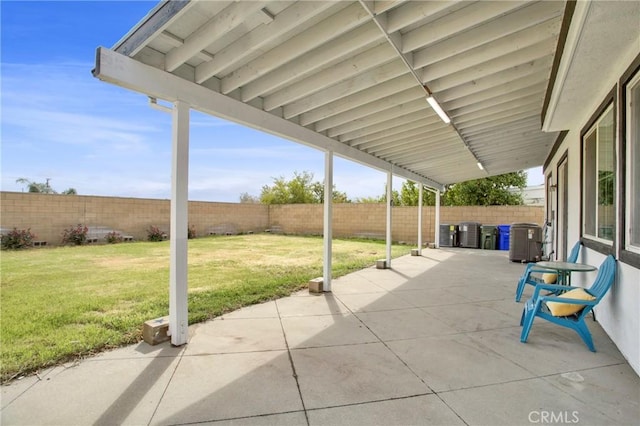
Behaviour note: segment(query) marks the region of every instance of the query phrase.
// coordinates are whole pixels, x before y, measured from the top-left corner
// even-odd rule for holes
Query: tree
[[[16,183],[19,183],[27,185],[28,192],[33,193],[58,194],[49,184],[50,179],[48,177],[45,183],[40,183],[23,178],[16,179]],[[67,195],[77,195],[77,190],[74,188],[69,188],[65,190],[60,194]]]
[[[246,192],[243,193],[242,192],[239,198],[240,198],[240,203],[249,203],[253,204],[260,203],[260,201],[259,197],[250,194]]]
[[[324,202],[324,184],[319,182],[313,182],[313,173],[306,171],[300,173],[294,171],[294,177],[287,181],[283,176],[273,179],[273,185],[264,185],[259,198],[261,203],[266,204],[298,204],[302,203],[315,204]],[[333,195],[333,202],[350,202],[345,192],[337,191],[334,184]]]
[[[402,206],[417,206],[419,197],[419,188],[414,181],[405,181],[401,187],[400,196],[400,202]],[[428,190],[423,190],[423,206],[431,206],[435,205],[435,192]]]
[[[527,177],[525,171],[519,171],[490,177],[452,184],[447,189],[442,200],[442,205],[454,206],[467,205],[480,205],[484,206],[495,205],[519,205],[523,204],[522,196],[520,191],[513,191],[514,188],[521,189],[525,188]]]
[[[40,183],[33,181],[31,181],[25,178],[20,178],[15,181],[18,183],[24,184],[28,187],[28,192],[33,193],[38,193],[55,194],[58,193],[49,186],[49,179],[47,179],[46,183]]]
[[[520,171],[491,177],[447,185],[441,197],[441,205],[451,206],[472,205],[519,205],[523,204],[521,192],[512,189],[523,189],[526,185],[526,175],[525,171]],[[414,181],[405,181],[402,186],[400,192],[393,190],[393,203],[397,206],[418,206],[419,188]],[[426,189],[423,193],[423,205],[435,206],[435,192]],[[377,202],[385,202],[386,195],[382,195]]]

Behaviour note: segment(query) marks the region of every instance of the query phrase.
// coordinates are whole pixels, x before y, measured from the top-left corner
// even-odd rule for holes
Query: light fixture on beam
[[[426,99],[429,104],[441,119],[444,123],[448,124],[451,120],[435,99],[429,92],[426,98]]]
[[[479,161],[478,160],[477,165],[480,170],[484,170],[484,168],[481,162]]]

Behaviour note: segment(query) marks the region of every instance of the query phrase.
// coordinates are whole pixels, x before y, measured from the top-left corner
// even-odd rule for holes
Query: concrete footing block
[[[411,256],[420,256],[421,254],[419,249],[411,249]]]
[[[386,269],[388,268],[386,259],[381,259],[376,261],[376,269]]]
[[[145,322],[143,328],[143,340],[150,345],[155,345],[169,340],[170,336],[168,335],[169,323],[169,315],[164,317],[158,318],[151,320]]]
[[[323,293],[323,277],[319,277],[311,280],[310,280],[308,284],[309,288],[309,293],[314,294],[319,294]]]
[[[437,248],[436,247],[435,243],[429,243],[428,246],[428,248],[433,249]]]

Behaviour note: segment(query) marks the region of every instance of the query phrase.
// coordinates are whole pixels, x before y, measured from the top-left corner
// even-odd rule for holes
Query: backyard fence
[[[157,199],[43,194],[34,193],[0,192],[0,225],[3,232],[13,229],[31,229],[39,241],[46,241],[47,245],[60,245],[64,229],[80,224],[87,226],[91,230],[112,230],[137,240],[147,240],[147,229],[154,225],[169,235],[170,213],[170,201]],[[317,204],[267,205],[260,204],[189,201],[189,226],[195,230],[197,236],[235,234],[266,231],[289,234],[318,235],[322,234],[323,205]],[[544,212],[543,206],[458,206],[440,208],[440,220],[441,224],[457,224],[461,222],[476,222],[488,225],[510,224],[524,222],[542,225]],[[386,206],[382,204],[367,204],[348,203],[333,205],[333,233],[335,237],[385,238],[386,229]],[[392,237],[394,241],[417,243],[418,207],[392,207]],[[424,206],[423,210],[423,242],[434,242],[435,207]]]

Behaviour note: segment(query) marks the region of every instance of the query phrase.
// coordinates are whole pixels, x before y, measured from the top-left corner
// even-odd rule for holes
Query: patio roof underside
[[[309,142],[285,129],[304,127],[304,134],[314,133],[316,147],[330,149],[339,154],[370,165],[385,164],[397,175],[418,178],[433,187],[542,165],[558,133],[541,131],[541,115],[566,3],[559,1],[461,1],[317,1],[172,1],[159,4],[112,49],[116,52],[207,89],[211,95],[228,97],[231,106],[239,101],[257,110],[253,119],[237,121],[304,143]],[[451,118],[451,124],[444,124],[425,100],[428,89]],[[290,122],[279,132],[263,124],[274,117]],[[233,112],[220,111],[219,116],[234,120]]]

